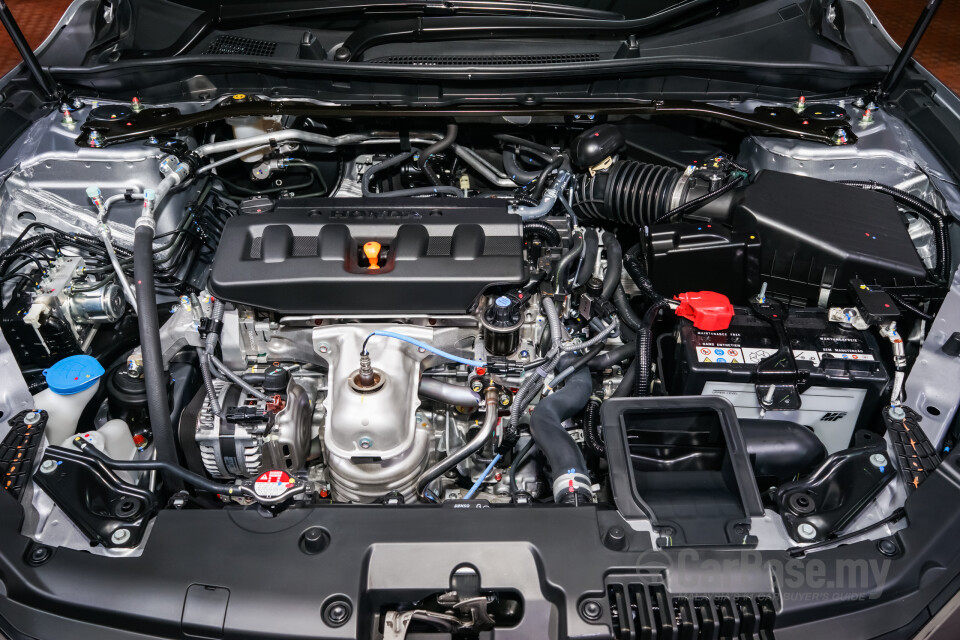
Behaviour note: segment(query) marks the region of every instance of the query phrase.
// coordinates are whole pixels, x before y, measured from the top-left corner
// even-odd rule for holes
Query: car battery
[[[779,351],[782,341],[775,326],[746,307],[737,307],[728,329],[720,331],[706,331],[695,328],[689,320],[681,319],[677,331],[676,350],[672,370],[664,372],[672,394],[722,396],[733,404],[739,418],[765,418],[792,421],[810,427],[823,442],[829,453],[848,448],[854,430],[865,429],[876,431],[878,401],[889,383],[889,376],[883,362],[877,339],[870,333],[827,321],[827,311],[817,308],[789,309],[781,321],[796,367],[796,386],[799,393],[799,406],[786,411],[764,410],[757,389],[760,365]]]

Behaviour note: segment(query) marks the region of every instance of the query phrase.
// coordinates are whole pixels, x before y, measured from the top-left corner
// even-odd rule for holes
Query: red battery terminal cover
[[[708,291],[681,293],[673,298],[681,303],[675,310],[676,315],[691,320],[696,328],[706,331],[720,331],[728,328],[734,315],[734,309],[730,301],[724,294]]]

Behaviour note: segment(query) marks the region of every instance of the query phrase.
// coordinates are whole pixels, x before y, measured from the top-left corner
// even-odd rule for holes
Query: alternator
[[[214,382],[222,415],[216,415],[211,409],[209,399],[205,400],[197,419],[195,437],[205,469],[213,477],[219,479],[233,479],[239,477],[255,477],[263,468],[297,470],[305,466],[311,432],[312,404],[306,390],[291,379],[280,409],[248,392],[238,385],[221,381]]]

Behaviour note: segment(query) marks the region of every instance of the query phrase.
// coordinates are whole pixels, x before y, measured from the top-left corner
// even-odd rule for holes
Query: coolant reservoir
[[[226,122],[232,127],[235,139],[243,139],[262,134],[278,131],[282,128],[281,116],[244,116],[227,118]],[[243,161],[249,163],[259,162],[265,156],[263,151],[241,156]],[[240,148],[237,152],[242,152],[244,148]]]
[[[74,448],[73,441],[77,434],[109,457],[115,460],[134,460],[137,450],[128,426],[123,420],[115,419],[107,422],[95,431],[68,435],[59,445],[66,448]],[[117,475],[128,482],[136,482],[136,473],[128,471],[115,471]]]
[[[48,417],[46,433],[48,442],[54,444],[60,443],[74,435],[82,412],[96,393],[104,370],[95,358],[85,355],[77,355],[64,358],[43,372],[49,387],[33,396],[35,409],[47,411]]]

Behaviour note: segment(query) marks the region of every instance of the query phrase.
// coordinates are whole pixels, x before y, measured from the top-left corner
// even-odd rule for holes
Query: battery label
[[[700,363],[728,365],[733,364],[756,365],[777,352],[775,337],[772,327],[757,327],[750,331],[732,330],[717,332],[696,331],[693,335],[692,346]],[[809,362],[818,367],[822,360],[830,358],[871,361],[875,360],[863,338],[853,333],[823,331],[822,326],[816,330],[804,328],[790,327],[788,331],[794,358],[798,361]]]

